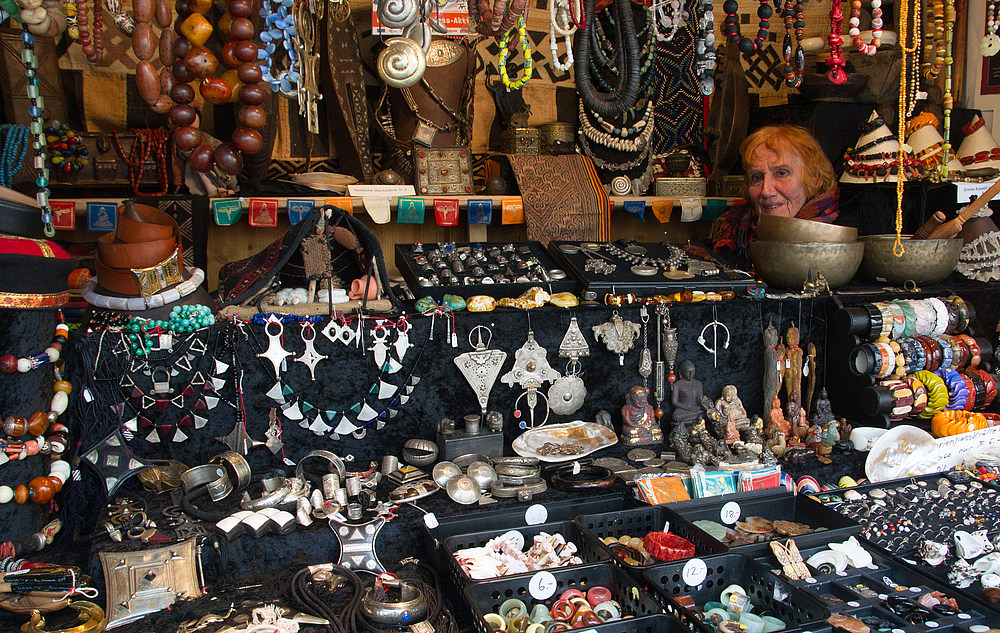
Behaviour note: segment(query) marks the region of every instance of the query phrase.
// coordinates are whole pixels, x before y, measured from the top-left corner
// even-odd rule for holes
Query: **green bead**
[[[41,119],[36,119],[31,122],[30,129],[32,134],[37,135],[42,135],[42,129],[43,125]]]
[[[38,99],[39,95],[39,88],[37,85],[29,84],[27,87],[27,94],[30,99]],[[41,129],[39,129],[38,133],[41,133]]]
[[[38,177],[36,180],[36,184],[40,187],[44,187],[48,185],[48,179],[44,177]]]

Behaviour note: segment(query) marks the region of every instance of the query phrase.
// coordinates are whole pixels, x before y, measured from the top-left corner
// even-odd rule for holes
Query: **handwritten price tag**
[[[537,600],[545,600],[551,597],[555,593],[557,585],[556,577],[550,572],[544,571],[540,571],[530,578],[528,589],[531,596]]]
[[[739,504],[733,500],[723,505],[720,512],[720,518],[723,523],[727,525],[731,525],[737,522],[741,515],[741,508]]]
[[[525,510],[525,521],[527,525],[537,525],[546,522],[548,517],[546,507],[540,504],[534,504]]]
[[[701,559],[695,558],[688,561],[684,566],[682,570],[682,579],[685,584],[692,587],[697,587],[707,578],[707,564]]]
[[[510,543],[519,550],[523,549],[525,540],[523,535],[519,532],[515,530],[511,530],[504,534],[502,538]]]

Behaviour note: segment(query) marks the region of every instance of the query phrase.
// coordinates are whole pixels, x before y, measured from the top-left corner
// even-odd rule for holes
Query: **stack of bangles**
[[[926,388],[927,402],[922,411],[903,411],[906,405],[901,401],[899,415],[918,415],[922,418],[929,419],[939,412],[947,410],[963,410],[967,411],[978,410],[988,407],[996,398],[997,390],[995,378],[986,371],[979,369],[970,369],[963,373],[953,369],[942,369],[935,372],[924,370],[915,372],[912,377],[919,381]]]
[[[652,305],[676,303],[690,303],[704,301],[718,301],[735,299],[736,294],[732,291],[711,292],[693,291],[682,291],[668,295],[656,295],[649,297],[639,297],[631,293],[615,295],[609,293],[604,296],[604,304],[612,306],[635,305]]]
[[[943,334],[955,334],[965,331],[974,316],[971,306],[959,296],[950,296],[946,298],[910,299],[898,299],[890,301],[867,304],[862,306],[869,316],[867,338],[872,341],[882,338],[893,339],[908,338],[916,336],[937,336]]]
[[[969,412],[964,411],[943,411],[934,415],[931,424],[931,431],[935,436],[945,437],[992,427],[1000,425],[1000,415],[992,413]]]
[[[519,598],[510,598],[501,604],[497,613],[488,613],[483,616],[492,631],[523,631],[531,633],[557,633],[574,629],[590,627],[623,619],[622,604],[615,599],[610,589],[597,585],[583,591],[577,588],[566,589],[550,606],[540,603],[530,608]]]

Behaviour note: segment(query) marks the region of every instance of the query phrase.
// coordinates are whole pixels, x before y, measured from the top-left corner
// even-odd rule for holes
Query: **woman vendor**
[[[708,238],[714,250],[728,249],[743,258],[749,259],[749,243],[755,238],[758,215],[768,214],[833,223],[839,215],[837,180],[831,163],[812,134],[802,127],[793,125],[771,125],[756,130],[743,141],[740,150],[745,170],[743,190],[746,204],[733,207],[714,222]]]

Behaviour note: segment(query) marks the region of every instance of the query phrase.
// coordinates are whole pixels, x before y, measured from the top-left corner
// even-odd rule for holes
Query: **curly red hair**
[[[744,169],[749,164],[752,156],[760,147],[764,147],[780,155],[786,152],[792,152],[798,155],[803,164],[803,178],[809,199],[835,186],[837,181],[832,165],[814,136],[803,127],[796,125],[769,125],[756,130],[745,138],[740,147]],[[749,180],[745,174],[743,186],[744,197],[748,198]]]

